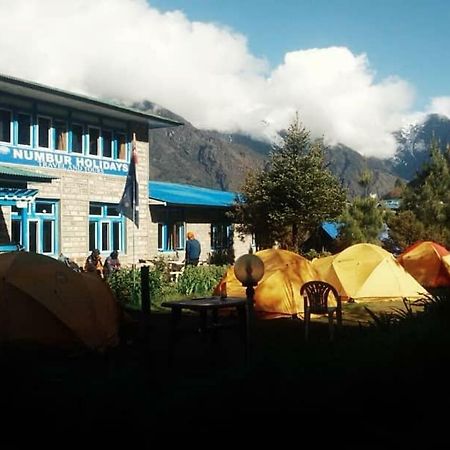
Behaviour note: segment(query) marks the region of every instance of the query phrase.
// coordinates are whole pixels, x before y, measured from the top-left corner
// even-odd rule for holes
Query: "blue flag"
[[[136,227],[139,228],[139,190],[136,170],[137,158],[135,135],[133,135],[132,149],[128,173],[123,194],[118,207],[118,211],[135,223]]]

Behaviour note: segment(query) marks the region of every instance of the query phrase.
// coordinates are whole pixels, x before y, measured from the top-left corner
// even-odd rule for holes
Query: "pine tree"
[[[339,247],[344,248],[357,243],[367,243],[380,244],[379,236],[383,229],[387,211],[380,205],[378,200],[369,196],[363,197],[356,197],[352,203],[348,204],[344,212],[340,218],[341,226],[339,233]]]
[[[428,162],[412,181],[405,188],[402,200],[400,214],[408,211],[412,213],[410,226],[422,231],[417,235],[418,239],[435,241],[447,246],[450,246],[450,152],[448,148],[442,152],[436,139],[432,139],[430,150],[430,158]],[[399,242],[410,242],[412,238],[408,227],[404,228],[400,221],[391,220],[389,224]],[[412,224],[412,217],[420,224]]]
[[[336,219],[342,211],[345,203],[346,193],[336,178],[325,166],[323,152],[324,146],[322,140],[312,141],[309,132],[299,124],[298,118],[289,128],[281,146],[275,148],[270,155],[268,163],[264,169],[248,175],[242,188],[242,194],[234,206],[233,219],[236,223],[241,223],[239,231],[255,233],[258,248],[270,247],[276,240],[285,248],[293,249],[298,251],[303,241],[324,221]]]

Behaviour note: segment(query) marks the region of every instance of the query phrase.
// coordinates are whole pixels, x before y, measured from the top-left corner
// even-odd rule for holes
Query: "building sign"
[[[26,165],[42,168],[50,168],[78,172],[83,172],[113,175],[127,175],[129,164],[126,162],[103,158],[87,156],[75,153],[69,153],[65,151],[42,150],[26,148],[9,147],[2,145],[0,147],[0,162],[6,163]]]

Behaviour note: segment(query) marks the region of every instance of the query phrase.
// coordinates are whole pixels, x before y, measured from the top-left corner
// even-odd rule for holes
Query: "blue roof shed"
[[[217,190],[201,187],[183,184],[154,181],[148,182],[148,190],[149,198],[163,202],[169,205],[189,206],[212,207],[231,207],[237,194],[234,192]]]

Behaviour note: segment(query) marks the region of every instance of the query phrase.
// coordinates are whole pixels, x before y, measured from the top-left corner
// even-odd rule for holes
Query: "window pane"
[[[31,123],[31,119],[30,115],[26,114],[19,114],[18,117],[18,144],[23,145],[30,145],[31,143],[31,136],[30,131]]]
[[[40,202],[36,202],[35,207],[35,211],[36,213],[47,214],[52,214],[53,212],[53,205],[52,203]]]
[[[109,223],[103,223],[101,224],[102,234],[102,251],[105,251],[110,249],[109,234]]]
[[[94,205],[90,204],[89,209],[89,214],[92,215],[100,216],[102,214],[102,210],[101,206],[97,205]]]
[[[125,160],[126,158],[126,140],[125,135],[121,134],[118,134],[117,136],[118,156],[117,154],[118,159],[122,159]]]
[[[53,222],[47,220],[43,222],[43,252],[46,253],[52,253],[53,247],[53,237],[52,239],[53,232],[52,234],[53,228]]]
[[[49,148],[49,133],[51,124],[50,119],[40,117],[39,119],[38,117],[38,146],[40,147]]]
[[[119,222],[113,222],[113,228],[112,226],[113,234],[113,243],[111,251],[112,250],[122,250],[120,244],[120,237],[121,223]]]
[[[17,244],[21,244],[21,221],[19,220],[12,220],[11,227],[11,241]]]
[[[89,128],[89,154],[92,155],[98,155],[98,145],[99,133],[99,129],[93,128]]]
[[[72,127],[72,150],[73,152],[82,153],[83,147],[82,148],[83,136],[83,128],[81,125],[73,124]]]
[[[158,250],[163,250],[163,239],[164,225],[159,223],[158,226]]]
[[[10,124],[11,122],[11,112],[9,111],[4,110],[0,110],[0,141],[5,142],[11,142]]]
[[[184,223],[177,223],[175,226],[175,248],[178,249],[183,249],[184,247]]]
[[[107,209],[107,216],[109,216],[118,217],[120,214],[118,210],[118,206],[108,206]]]
[[[65,122],[57,120],[54,121],[55,137],[55,148],[59,150],[67,150],[67,126]]]
[[[91,251],[96,248],[97,248],[96,241],[96,223],[94,222],[89,222],[89,251]]]
[[[230,225],[222,223],[211,224],[211,249],[226,249],[230,246],[231,242],[231,229]]]
[[[106,157],[111,157],[112,155],[112,135],[111,131],[103,130],[102,131],[103,151],[103,156]]]
[[[29,233],[29,247],[28,251],[31,252],[36,252],[37,250],[37,222],[33,221],[30,221],[28,225]]]

